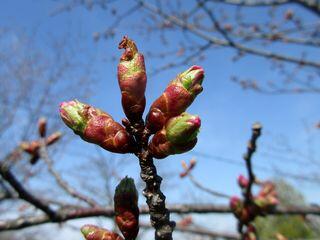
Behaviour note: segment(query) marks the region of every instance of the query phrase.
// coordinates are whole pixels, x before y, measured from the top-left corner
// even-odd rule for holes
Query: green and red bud
[[[276,191],[275,186],[272,182],[264,182],[260,191],[256,197],[254,197],[254,202],[261,210],[261,212],[266,212],[273,209],[279,204],[279,200],[278,200]]]
[[[153,137],[149,145],[149,149],[155,158],[159,159],[164,158],[169,155],[177,154],[186,152],[192,149],[195,145],[197,141],[197,136],[199,129],[201,125],[201,121],[199,117],[194,115],[191,115],[187,113],[183,113],[180,115],[169,119],[165,126],[162,130],[157,132]]]
[[[138,193],[132,178],[125,177],[121,181],[116,188],[114,198],[115,220],[119,228],[126,240],[134,240],[138,234],[139,228],[139,218],[138,197]]]
[[[96,144],[109,151],[119,153],[127,153],[132,152],[133,148],[133,140],[132,138],[122,125],[113,120],[113,118],[108,114],[98,109],[86,104],[80,102],[76,100],[72,101],[64,102],[60,105],[60,115],[65,124],[69,127],[78,135],[84,140],[88,142]]]
[[[193,66],[186,71],[180,74],[173,80],[169,84],[162,95],[158,99],[154,101],[149,111],[147,118],[147,122],[146,126],[151,131],[149,132],[154,133],[161,129],[166,124],[167,120],[173,117],[177,116],[186,110],[191,104],[195,98],[202,90],[202,83],[204,76],[204,72],[202,68],[198,66]]]
[[[143,112],[144,112],[146,102],[145,97],[145,92],[147,79],[145,67],[144,59],[143,55],[139,53],[137,48],[134,42],[125,35],[119,45],[119,49],[125,49],[125,51],[121,57],[118,67],[118,82],[121,90],[122,98],[122,106],[125,113],[130,122],[134,122],[133,123],[141,121]]]
[[[98,227],[94,225],[84,225],[81,229],[81,231],[86,240],[123,240],[123,238],[116,233],[110,231],[106,229]]]

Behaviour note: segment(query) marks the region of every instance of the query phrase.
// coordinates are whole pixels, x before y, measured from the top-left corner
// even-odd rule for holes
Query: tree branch
[[[214,37],[209,35],[180,19],[174,16],[169,15],[162,11],[158,8],[141,0],[137,0],[145,9],[151,12],[160,16],[166,20],[177,26],[187,30],[191,33],[213,44],[221,46],[234,48],[241,52],[250,54],[266,58],[271,59],[307,66],[316,68],[320,68],[320,63],[315,61],[311,61],[297,58],[285,55],[277,54],[276,53],[263,50],[255,48],[248,47],[237,43],[232,44],[231,45],[229,41]]]
[[[64,222],[69,220],[92,217],[114,217],[114,208],[111,206],[107,207],[99,208],[88,208],[70,209],[70,207],[66,209],[56,211],[57,219],[60,221],[54,221],[59,223]],[[225,205],[203,204],[177,204],[175,205],[169,205],[168,209],[171,213],[184,214],[196,213],[201,214],[210,214],[214,213],[219,214],[231,214],[232,212],[229,206]],[[0,231],[13,230],[21,229],[29,227],[43,224],[53,222],[48,215],[44,215],[33,216],[29,216],[25,218],[18,218],[14,220],[0,220]],[[278,207],[269,213],[271,215],[300,215],[304,216],[309,215],[320,215],[320,207],[311,206],[307,207],[291,206],[289,207]],[[140,206],[140,214],[145,215],[149,215],[149,206]]]

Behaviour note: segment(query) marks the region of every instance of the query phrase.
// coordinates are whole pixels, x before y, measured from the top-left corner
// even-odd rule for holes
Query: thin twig
[[[73,188],[65,181],[64,181],[59,173],[55,171],[52,160],[49,156],[47,150],[46,144],[44,139],[42,139],[41,142],[40,155],[47,165],[49,172],[52,174],[56,181],[61,187],[63,189],[69,194],[73,197],[81,200],[93,207],[97,207],[98,203],[89,197],[84,195],[77,191]]]
[[[222,198],[229,199],[232,197],[228,195],[217,191],[215,191],[207,187],[203,186],[203,184],[202,184],[196,180],[192,174],[190,173],[187,175],[191,181],[196,187],[209,194],[213,196]]]
[[[262,127],[260,123],[255,123],[252,127],[252,135],[247,147],[247,151],[244,155],[243,157],[245,161],[246,165],[246,168],[248,172],[249,182],[245,192],[245,204],[250,204],[252,199],[251,200],[252,195],[252,191],[251,191],[253,183],[255,182],[255,176],[253,172],[251,158],[252,160],[252,156],[256,150],[256,142],[258,138],[261,134],[261,131]]]

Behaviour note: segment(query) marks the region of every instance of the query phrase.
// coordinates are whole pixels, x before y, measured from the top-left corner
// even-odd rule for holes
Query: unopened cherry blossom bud
[[[119,45],[119,49],[125,49],[125,51],[121,57],[118,67],[118,82],[121,90],[122,98],[122,106],[126,116],[133,123],[141,121],[143,112],[144,112],[146,102],[145,97],[145,92],[147,79],[145,67],[144,58],[142,54],[138,52],[138,50],[134,42],[125,35]]]
[[[238,179],[238,183],[241,188],[243,189],[248,187],[249,181],[247,178],[242,175],[239,175]]]
[[[115,216],[115,220],[117,224],[125,239],[130,240],[134,240],[138,234],[139,228],[139,218],[138,197],[138,193],[132,178],[125,177],[121,181],[116,188],[115,193],[114,200]]]
[[[98,227],[94,225],[84,225],[81,229],[81,231],[86,240],[123,240],[123,238],[116,233],[110,231],[106,229]]]
[[[61,132],[57,132],[59,131],[55,132],[48,137],[46,139],[46,145],[48,146],[53,144],[58,141],[61,137],[62,136]]]
[[[40,118],[38,122],[38,130],[40,137],[44,137],[46,134],[47,122],[46,118]]]
[[[189,113],[183,113],[176,117],[170,119],[162,130],[157,132],[153,137],[149,145],[149,149],[155,158],[159,159],[164,158],[169,155],[177,154],[186,152],[192,149],[195,145],[197,141],[197,136],[201,124],[201,120],[198,116],[187,114]]]
[[[112,117],[108,114],[98,109],[86,104],[80,102],[76,100],[72,101],[64,102],[60,105],[60,115],[65,124],[69,127],[78,135],[84,140],[88,142],[96,144],[109,151],[119,153],[127,153],[132,152],[133,146],[133,140],[132,138],[122,125],[114,121]]]
[[[187,70],[179,75],[173,80],[169,84],[162,95],[158,99],[154,101],[149,111],[147,118],[147,123],[146,125],[150,132],[154,133],[161,129],[166,124],[167,120],[180,114],[186,110],[191,104],[195,98],[202,90],[202,83],[204,76],[204,71],[201,67],[197,66],[192,66]]]
[[[236,196],[232,196],[230,199],[230,200],[229,204],[232,211],[236,216],[240,216],[241,213],[243,208],[243,204],[240,198]]]

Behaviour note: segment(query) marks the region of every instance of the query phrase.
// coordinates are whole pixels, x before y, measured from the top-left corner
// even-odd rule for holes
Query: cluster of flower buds
[[[191,159],[189,165],[186,165],[188,164],[184,161],[181,162],[183,163],[181,163],[184,170],[184,171],[180,173],[180,177],[182,178],[187,176],[196,165],[196,161],[195,159]]]
[[[198,66],[192,66],[187,70],[178,75],[175,79],[171,81],[167,87],[164,92],[158,99],[154,101],[151,107],[147,116],[147,127],[151,133],[155,133],[163,128],[168,120],[173,117],[177,116],[184,112],[191,104],[194,100],[197,95],[203,90],[202,86],[202,82],[204,77],[204,72],[202,68]]]
[[[136,151],[138,144],[128,131],[132,125],[137,129],[144,125],[142,118],[146,103],[145,94],[146,84],[147,80],[144,59],[143,55],[139,52],[135,43],[125,35],[119,45],[119,49],[124,49],[118,67],[118,81],[121,92],[122,100],[122,106],[127,119],[123,120],[124,127],[112,119],[110,115],[98,109],[75,100],[67,102],[63,102],[60,107],[60,113],[61,117],[68,127],[69,127],[85,141],[96,144],[109,151],[119,153],[131,153]],[[155,158],[161,159],[173,154],[182,153],[190,150],[195,146],[201,122],[198,116],[188,114],[185,111],[191,104],[195,98],[202,90],[202,83],[204,76],[204,72],[202,68],[198,66],[193,66],[179,75],[171,81],[161,96],[156,100],[152,104],[146,118],[145,131],[147,136],[155,134],[149,144],[148,148]]]
[[[59,132],[55,132],[50,135],[47,138],[46,136],[47,122],[45,118],[40,118],[38,122],[38,131],[39,137],[42,139],[31,141],[27,141],[23,142],[20,144],[20,148],[25,152],[30,155],[30,164],[34,164],[39,160],[40,156],[40,150],[42,143],[43,145],[44,142],[45,146],[49,146],[53,144],[58,141],[61,137],[61,133]]]
[[[138,197],[138,193],[132,178],[124,177],[116,188],[114,198],[115,217],[115,221],[117,224],[125,239],[135,239],[138,233],[139,229],[139,218]]]
[[[98,109],[86,104],[80,102],[76,100],[65,102],[61,103],[60,108],[60,115],[65,124],[69,127],[78,135],[84,140],[88,142],[96,144],[109,151],[119,153],[128,153],[133,151],[133,140],[132,138],[122,125],[115,121],[113,119],[110,115]]]
[[[124,238],[116,233],[103,228],[98,227],[93,225],[86,225],[81,228],[81,231],[84,236],[86,240],[124,240],[122,239],[131,240],[135,240],[138,234],[139,230],[139,218],[138,197],[138,193],[132,178],[124,177],[126,178],[122,179],[116,188],[114,198],[115,221],[119,228]]]
[[[245,224],[245,225],[254,220],[254,219],[258,214],[258,208],[254,205],[245,205],[243,201],[238,197],[237,196],[233,196],[230,200],[230,207],[237,219],[243,224]]]
[[[277,195],[274,184],[268,181],[261,183],[261,188],[258,194],[254,196],[250,196],[250,201],[248,202],[245,201],[236,196],[231,197],[230,202],[230,207],[237,219],[248,228],[250,223],[258,216],[262,216],[266,214],[270,211],[275,208],[278,203]],[[241,174],[238,178],[238,183],[245,197],[247,188],[249,184],[249,180]],[[247,238],[251,240],[256,238]]]
[[[275,186],[272,182],[268,181],[264,182],[263,182],[260,190],[257,196],[254,196],[253,200],[254,202],[259,208],[261,212],[261,214],[266,213],[269,211],[274,209],[279,202],[276,191]]]

